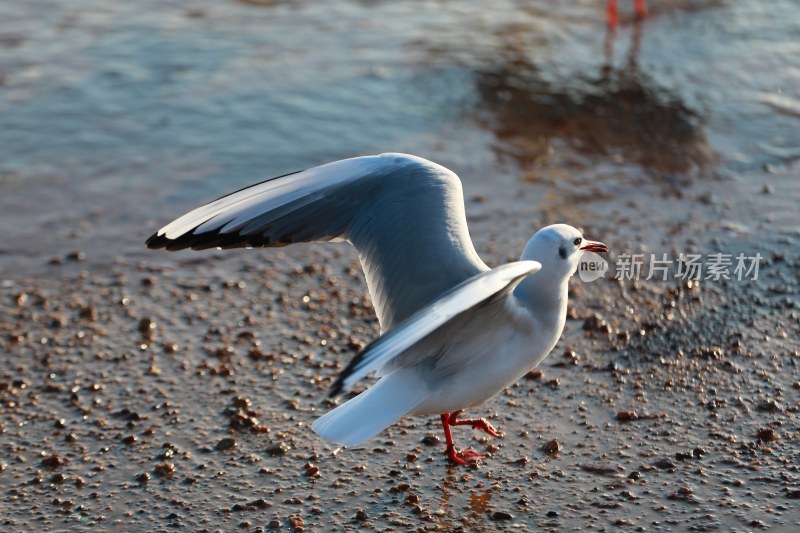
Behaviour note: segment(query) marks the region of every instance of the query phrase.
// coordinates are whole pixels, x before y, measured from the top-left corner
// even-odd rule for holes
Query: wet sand
[[[714,530],[793,529],[800,523],[798,461],[798,273],[797,231],[755,232],[746,238],[711,229],[702,242],[695,231],[715,222],[696,218],[671,236],[674,243],[689,235],[697,247],[736,245],[766,254],[759,281],[749,283],[600,281],[574,284],[566,335],[539,370],[490,401],[480,412],[506,433],[496,440],[464,428],[456,432],[457,443],[488,452],[491,456],[477,469],[449,466],[443,456],[437,420],[409,417],[361,448],[337,449],[315,437],[308,425],[333,404],[324,397],[338,369],[378,331],[354,251],[333,245],[199,255],[183,254],[84,272],[79,261],[55,267],[52,279],[7,279],[3,285],[2,346],[10,358],[1,377],[4,529],[17,531],[94,524],[104,528],[212,530],[234,528],[380,529],[615,528]],[[515,244],[496,231],[502,217],[488,216],[471,224],[483,253],[491,241],[495,262],[515,253]],[[637,236],[607,220],[592,232],[620,250]],[[701,202],[683,199],[678,203],[688,208]],[[642,217],[641,226],[662,222]]]
[[[13,149],[0,165],[0,351],[0,523],[4,531],[73,530],[82,526],[107,530],[469,530],[797,530],[800,525],[800,345],[800,234],[796,94],[766,98],[765,87],[792,81],[797,69],[746,70],[769,56],[789,62],[788,47],[757,41],[730,62],[693,60],[680,54],[719,54],[725,43],[700,32],[685,50],[678,47],[688,25],[717,21],[738,36],[762,35],[716,2],[675,2],[655,6],[638,46],[634,28],[625,24],[612,44],[630,57],[604,59],[593,10],[582,4],[547,11],[535,2],[524,8],[502,4],[490,18],[476,18],[473,3],[401,39],[417,21],[396,5],[344,3],[340,7],[341,27],[319,11],[233,3],[192,14],[171,3],[164,13],[127,13],[134,24],[90,49],[97,66],[66,56],[48,47],[44,56],[54,86],[30,85],[36,63],[6,25],[0,43],[9,54],[0,93],[9,127],[0,136]],[[516,258],[529,235],[546,223],[568,222],[610,245],[612,263],[625,253],[761,253],[758,281],[574,281],[565,336],[536,371],[474,412],[506,433],[501,440],[458,427],[455,443],[491,454],[478,468],[451,467],[444,458],[438,419],[409,417],[360,448],[338,449],[313,435],[309,423],[332,406],[326,391],[347,360],[379,333],[355,251],[345,245],[303,245],[283,249],[169,254],[144,250],[148,234],[194,205],[257,179],[340,157],[390,150],[407,150],[447,165],[463,178],[471,234],[480,255],[492,266]],[[227,63],[232,28],[243,28],[243,51],[263,50],[281,40],[256,26],[274,20],[312,24],[323,50],[355,24],[364,32],[329,72],[301,53],[304,43],[286,38],[283,51],[298,67],[285,78],[273,76],[282,67],[246,53]],[[361,9],[386,10],[404,22],[384,38],[410,45],[410,59],[390,57],[388,72],[362,70],[383,27]],[[45,26],[101,30],[125,17],[52,11]],[[98,117],[104,142],[70,137],[69,114]],[[333,136],[330,127],[376,95],[391,103]],[[308,81],[306,70],[342,82],[320,94],[291,92]],[[245,72],[257,86],[274,79],[278,89],[242,93],[232,81]],[[168,54],[138,63],[148,39],[167,45]],[[137,108],[124,103],[133,93],[147,96],[136,104],[161,110],[129,122]],[[157,107],[185,89],[198,107]],[[276,114],[275,130],[261,136],[256,114]],[[306,138],[288,136],[290,115],[303,131],[330,128]],[[51,116],[61,142],[32,126]],[[456,93],[425,99],[425,90],[450,84]],[[211,44],[197,37],[198,26],[222,36]],[[461,23],[476,40],[455,47]],[[767,24],[756,9],[744,3],[743,13]],[[208,130],[193,136],[199,120],[208,121]],[[75,75],[100,71],[72,86]],[[362,125],[374,119],[381,135]],[[32,104],[19,104],[30,89]]]

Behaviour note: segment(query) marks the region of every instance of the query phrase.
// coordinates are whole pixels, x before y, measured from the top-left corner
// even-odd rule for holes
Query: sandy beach
[[[488,11],[481,4],[341,2],[327,8],[304,3],[206,2],[189,9],[180,2],[119,6],[84,0],[48,10],[36,2],[0,7],[0,297],[0,522],[3,531],[309,530],[495,531],[499,530],[794,531],[800,527],[800,210],[799,64],[794,40],[800,19],[791,1],[779,1],[766,13],[756,2],[654,2],[649,19],[634,25],[625,10],[617,33],[607,36],[599,5],[499,2]],[[500,440],[457,427],[455,441],[491,455],[476,468],[453,467],[446,462],[438,418],[408,417],[362,447],[341,449],[310,431],[311,422],[336,404],[326,394],[338,371],[380,332],[355,250],[344,244],[300,245],[278,249],[165,253],[148,251],[143,242],[153,231],[195,206],[258,180],[339,158],[388,151],[412,152],[456,170],[463,182],[469,227],[478,252],[491,267],[518,258],[526,239],[545,223],[568,222],[611,247],[608,276],[589,283],[573,279],[565,335],[539,368],[474,412],[505,432]],[[682,254],[731,255],[730,279],[682,280],[675,260]],[[621,261],[637,253],[645,259],[639,279],[619,279]],[[737,254],[760,258],[758,276],[733,274]],[[670,258],[667,280],[648,276],[652,256]]]

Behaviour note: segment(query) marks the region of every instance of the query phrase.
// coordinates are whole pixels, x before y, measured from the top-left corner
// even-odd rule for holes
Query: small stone
[[[157,325],[155,321],[148,317],[145,317],[139,320],[138,329],[139,333],[146,337],[152,337],[157,327]]]
[[[632,471],[628,476],[628,478],[635,481],[640,479],[641,477],[641,473],[638,471]]]
[[[266,509],[272,507],[272,504],[262,498],[258,499],[248,503],[247,506],[253,508],[262,509]]]
[[[668,458],[664,458],[660,460],[653,463],[653,465],[660,469],[665,469],[663,470],[676,468],[676,464],[669,459]]]
[[[547,512],[547,517],[553,518],[558,517],[561,515],[556,511],[552,510]]]
[[[222,439],[216,444],[215,449],[219,451],[223,451],[231,449],[237,446],[237,442],[232,437],[227,437]]]
[[[600,314],[594,314],[586,319],[582,327],[586,331],[595,332],[610,333],[611,329],[605,320]]]
[[[693,490],[689,487],[681,487],[681,488],[669,495],[666,499],[673,500],[692,502],[696,502],[698,501],[694,494]]]
[[[491,516],[492,520],[497,521],[502,521],[513,520],[514,516],[510,513],[506,511],[494,511]]]
[[[53,454],[42,459],[41,464],[46,467],[51,469],[55,469],[61,467],[66,461],[61,456],[57,454]]]
[[[285,455],[291,448],[285,441],[280,441],[282,442],[275,443],[269,446],[266,450],[267,453],[273,456]]]
[[[136,481],[142,484],[145,484],[149,482],[150,478],[150,474],[145,472],[141,474],[136,477]]]
[[[132,445],[137,442],[137,437],[134,435],[128,435],[122,439],[123,443],[127,445]]]
[[[368,520],[368,516],[366,512],[362,509],[358,509],[356,513],[355,518],[357,521],[363,522]]]
[[[549,454],[557,454],[560,449],[560,445],[558,441],[554,439],[550,441],[543,445],[542,450]]]
[[[421,442],[426,445],[431,446],[436,445],[440,442],[440,438],[436,435],[428,434],[423,438]]]
[[[318,467],[308,462],[305,466],[305,475],[310,478],[313,478],[320,477],[319,471]]]
[[[543,376],[543,372],[538,369],[534,369],[525,374],[525,378],[529,380],[540,380]]]
[[[781,407],[776,400],[769,400],[761,402],[756,406],[758,411],[774,413],[780,411]]]
[[[248,398],[240,397],[235,397],[232,401],[232,406],[239,409],[251,409],[251,402]]]
[[[634,421],[638,419],[639,417],[636,411],[621,411],[617,413],[616,418],[619,421],[623,422]]]
[[[403,492],[407,492],[410,491],[410,485],[406,483],[401,483],[389,489],[389,493],[395,494]]]
[[[174,475],[175,469],[174,465],[170,463],[159,463],[154,469],[154,472],[158,475],[164,477],[171,477]]]
[[[772,442],[778,440],[778,436],[773,429],[769,428],[765,428],[757,431],[756,437],[759,441],[764,442]]]

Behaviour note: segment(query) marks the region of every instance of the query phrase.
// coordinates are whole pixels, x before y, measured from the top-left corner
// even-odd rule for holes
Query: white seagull
[[[461,183],[457,175],[443,166],[412,155],[392,153],[342,160],[273,179],[242,189],[194,210],[163,227],[146,241],[149,248],[166,250],[281,246],[301,242],[349,241],[357,248],[383,334],[357,355],[333,383],[332,397],[374,371],[380,379],[371,388],[315,420],[311,429],[324,438],[349,447],[364,442],[406,415],[439,415],[445,431],[447,459],[458,464],[474,464],[484,456],[470,449],[456,451],[449,427],[466,424],[494,436],[501,436],[485,419],[458,419],[462,410],[480,405],[533,369],[548,355],[561,335],[566,319],[568,284],[583,251],[608,252],[606,245],[584,239],[577,229],[560,223],[540,229],[526,244],[520,260],[491,269],[476,254],[467,227]]]

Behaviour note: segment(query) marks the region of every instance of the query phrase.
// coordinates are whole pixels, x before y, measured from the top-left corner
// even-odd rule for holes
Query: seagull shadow
[[[512,158],[533,179],[547,173],[548,167],[563,167],[565,163],[587,166],[600,158],[616,164],[634,164],[646,170],[649,176],[670,181],[706,172],[715,160],[704,129],[705,119],[701,112],[687,104],[678,92],[660,85],[656,78],[640,67],[638,59],[642,45],[644,25],[641,21],[633,25],[626,60],[615,67],[614,49],[617,39],[616,29],[609,29],[603,47],[605,59],[597,72],[574,71],[554,76],[552,70],[539,67],[528,54],[520,54],[473,73],[480,102],[479,123],[494,134],[496,141],[494,148],[500,159]]]

